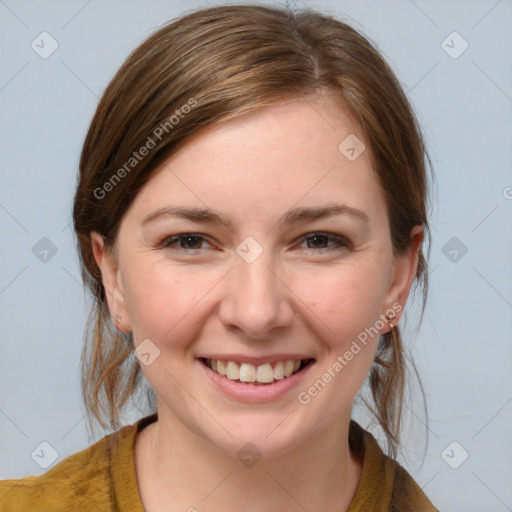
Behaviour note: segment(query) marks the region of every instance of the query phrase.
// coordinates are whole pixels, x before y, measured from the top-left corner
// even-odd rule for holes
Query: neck
[[[284,455],[270,459],[263,458],[254,464],[249,461],[244,464],[236,457],[223,451],[187,428],[164,407],[159,407],[158,420],[141,431],[137,437],[135,448],[135,460],[140,493],[145,509],[149,512],[158,512],[162,510],[206,510],[289,511],[320,510],[324,508],[344,511],[348,509],[357,488],[361,471],[361,462],[350,453],[348,439],[350,412],[332,422],[317,429],[314,434]]]

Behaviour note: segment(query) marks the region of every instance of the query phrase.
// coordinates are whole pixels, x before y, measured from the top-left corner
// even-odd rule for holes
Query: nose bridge
[[[234,270],[229,273],[229,283],[220,309],[222,322],[235,326],[244,331],[246,335],[255,338],[263,337],[273,328],[289,325],[293,316],[293,310],[290,303],[287,289],[276,275],[273,258],[269,254],[262,253],[254,261],[248,262],[241,257],[236,261]]]
[[[237,287],[236,294],[239,301],[249,300],[255,303],[263,300],[266,305],[278,299],[276,295],[280,292],[277,285],[275,272],[270,270],[272,261],[268,258],[262,255],[256,261],[249,263],[242,261],[238,263],[235,272],[237,279]],[[260,308],[263,305],[259,304]]]

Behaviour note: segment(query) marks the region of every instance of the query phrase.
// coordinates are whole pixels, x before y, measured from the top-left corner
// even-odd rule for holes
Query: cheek
[[[322,276],[317,274],[314,280],[307,278],[298,281],[301,296],[308,298],[304,301],[314,313],[315,323],[318,327],[316,333],[323,352],[318,370],[302,385],[298,395],[299,403],[309,406],[312,415],[322,415],[322,422],[327,422],[332,419],[343,409],[349,408],[365,380],[371,368],[380,336],[377,325],[382,305],[382,290],[386,289],[382,274],[369,268],[347,266],[335,272],[331,271]],[[322,328],[321,324],[329,326],[329,330]]]
[[[192,320],[207,301],[208,293],[221,276],[217,276],[217,272],[204,273],[196,270],[162,264],[157,264],[149,268],[135,263],[126,271],[127,276],[125,288],[125,296],[127,311],[131,321],[135,342],[149,338],[160,344],[172,338],[174,346],[181,341],[186,342],[194,333],[194,326],[199,324]]]
[[[335,270],[331,269],[322,273],[317,272],[313,275],[305,276],[296,280],[296,293],[315,314],[321,320],[329,327],[335,344],[342,348],[349,341],[357,337],[364,329],[374,325],[380,314],[385,293],[385,282],[382,271],[378,272],[370,266],[348,265]]]

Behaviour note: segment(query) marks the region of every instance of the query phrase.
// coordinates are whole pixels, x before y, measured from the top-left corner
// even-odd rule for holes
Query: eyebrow
[[[312,221],[337,215],[348,215],[363,222],[368,223],[369,219],[368,215],[362,210],[342,204],[329,204],[324,206],[314,207],[302,207],[293,209],[287,212],[282,218],[281,223],[289,226],[303,222]],[[165,207],[148,214],[142,221],[143,227],[159,218],[172,216],[189,220],[195,222],[214,224],[223,224],[232,230],[233,225],[231,221],[208,209],[200,208]]]

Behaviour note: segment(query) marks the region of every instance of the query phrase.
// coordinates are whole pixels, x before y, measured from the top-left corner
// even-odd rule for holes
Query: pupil
[[[189,246],[192,246],[197,245],[198,241],[198,237],[193,236],[189,236],[183,239],[184,245]],[[191,247],[187,247],[189,248]]]
[[[316,235],[309,240],[313,242],[313,245],[317,247],[321,245],[325,245],[325,239],[326,237],[322,235]]]

